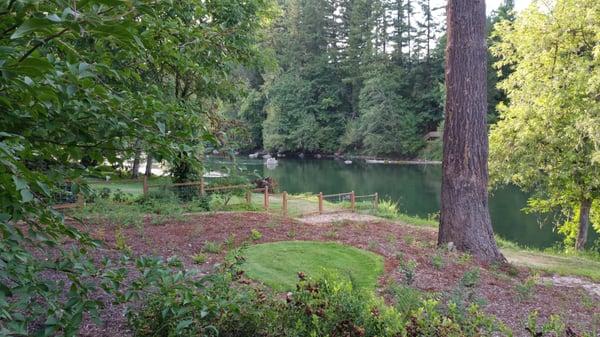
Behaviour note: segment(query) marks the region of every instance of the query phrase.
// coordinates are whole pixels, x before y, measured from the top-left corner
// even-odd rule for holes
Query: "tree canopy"
[[[499,105],[500,119],[491,129],[491,149],[490,168],[495,182],[515,184],[534,193],[528,204],[531,210],[546,212],[557,209],[562,210],[569,220],[561,230],[573,239],[587,230],[588,223],[587,216],[593,203],[597,205],[600,194],[600,114],[600,102],[598,94],[600,87],[600,3],[590,0],[562,0],[547,8],[543,2],[536,2],[517,17],[514,23],[504,21],[497,24],[495,36],[499,41],[492,49],[499,59],[496,64],[497,68],[510,67],[512,71],[507,78],[500,82],[500,88],[507,93],[508,103]],[[584,236],[577,239],[577,248],[582,248],[586,241]]]
[[[81,177],[98,164],[119,162],[130,157],[141,146],[158,157],[175,162],[185,156],[194,165],[200,165],[195,155],[205,141],[217,142],[210,129],[216,100],[230,99],[237,86],[231,75],[241,64],[250,65],[260,62],[261,53],[257,46],[258,33],[267,22],[273,6],[269,1],[124,1],[116,0],[67,2],[61,1],[7,1],[0,1],[0,174],[0,208],[1,258],[0,315],[2,334],[28,334],[53,335],[59,331],[71,336],[77,331],[84,312],[93,314],[99,303],[90,297],[90,286],[82,277],[101,273],[85,258],[86,247],[94,243],[88,236],[64,224],[60,214],[47,207],[55,189],[68,184],[74,194],[84,190]],[[59,273],[72,285],[70,289],[63,286],[64,280],[41,278],[40,274],[49,270]],[[67,237],[78,243],[64,248],[61,242]],[[40,259],[40,254],[50,253],[47,259]]]

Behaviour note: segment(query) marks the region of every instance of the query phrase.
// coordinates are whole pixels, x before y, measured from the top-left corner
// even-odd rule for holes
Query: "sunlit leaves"
[[[585,198],[600,199],[600,163],[597,159],[600,141],[598,122],[600,118],[600,102],[598,94],[598,79],[600,75],[600,58],[596,50],[600,44],[600,3],[592,0],[562,0],[549,7],[543,2],[536,2],[527,10],[521,13],[514,23],[502,22],[496,26],[496,37],[501,41],[491,48],[499,58],[498,67],[509,66],[514,70],[499,86],[508,93],[508,103],[499,107],[501,112],[500,121],[492,127],[490,138],[490,171],[495,182],[514,183],[535,193],[529,209],[540,211],[549,211],[553,208],[565,209],[570,216],[573,206]]]

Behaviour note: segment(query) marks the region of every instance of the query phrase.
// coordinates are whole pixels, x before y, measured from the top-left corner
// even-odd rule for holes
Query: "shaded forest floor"
[[[209,273],[215,264],[223,260],[228,251],[245,243],[255,244],[274,241],[301,240],[334,241],[374,252],[384,257],[385,271],[379,280],[378,293],[388,299],[386,293],[396,284],[407,284],[430,296],[444,300],[452,299],[481,305],[486,312],[494,315],[515,331],[515,336],[528,336],[524,329],[529,312],[538,311],[540,321],[547,321],[551,315],[558,315],[576,332],[600,330],[600,296],[582,286],[562,285],[554,283],[528,268],[520,265],[512,266],[483,265],[473,260],[469,255],[436,248],[436,230],[432,228],[411,226],[376,218],[358,218],[353,221],[335,217],[327,221],[304,222],[262,212],[218,212],[187,215],[176,220],[158,225],[146,220],[141,226],[123,227],[115,223],[91,223],[86,226],[93,236],[105,240],[107,247],[94,253],[104,256],[113,254],[124,245],[136,255],[150,254],[166,257],[177,255],[182,259],[187,267]],[[101,326],[90,324],[84,327],[83,334],[91,336],[105,336],[128,335],[125,321],[118,308],[109,308],[102,314],[105,323]],[[416,262],[413,281],[407,280],[406,262]],[[202,262],[194,258],[199,254],[206,256]],[[252,235],[255,230],[262,234],[260,238]],[[521,260],[508,253],[509,260]],[[465,278],[469,279],[469,286],[465,288]]]

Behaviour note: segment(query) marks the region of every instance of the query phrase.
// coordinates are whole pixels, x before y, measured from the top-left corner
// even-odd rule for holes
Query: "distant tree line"
[[[271,152],[296,153],[349,153],[412,158],[421,155],[426,145],[424,135],[438,129],[443,119],[444,87],[445,7],[434,7],[430,0],[281,0],[279,4],[281,12],[270,31],[265,33],[262,47],[272,52],[278,66],[256,70],[243,69],[240,73],[248,82],[248,94],[237,103],[224,105],[221,110],[229,120],[227,128],[231,128],[231,120],[239,122],[235,139],[231,139],[237,150],[248,151],[263,148]],[[489,121],[495,120],[495,106],[502,97],[496,88],[498,72],[491,67],[491,58],[489,70]],[[508,1],[489,18],[490,27],[501,18],[509,18],[513,5]]]

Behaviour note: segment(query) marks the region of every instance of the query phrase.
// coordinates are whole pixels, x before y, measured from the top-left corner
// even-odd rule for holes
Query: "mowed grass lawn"
[[[315,279],[327,273],[333,272],[348,278],[358,287],[375,288],[378,278],[383,271],[383,258],[377,254],[349,246],[327,242],[299,241],[287,241],[283,242],[267,243],[250,246],[243,252],[246,259],[243,267],[250,278],[260,281],[278,291],[285,291],[294,289],[298,279],[298,272],[303,272],[309,277]]]

